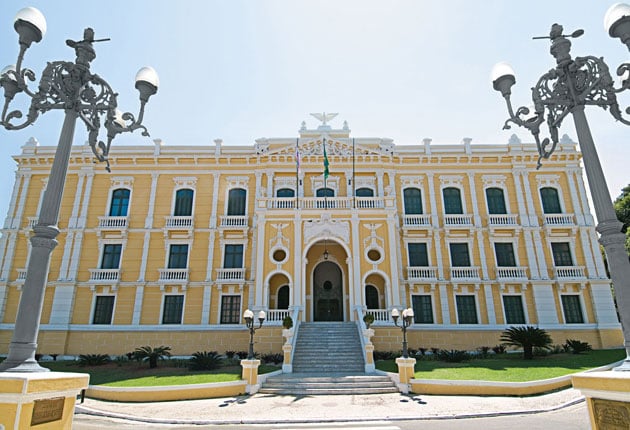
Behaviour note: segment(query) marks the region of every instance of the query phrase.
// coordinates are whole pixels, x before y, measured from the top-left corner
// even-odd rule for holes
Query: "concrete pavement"
[[[87,399],[76,408],[75,421],[88,417],[107,417],[119,423],[146,425],[208,425],[302,423],[356,423],[383,420],[389,421],[450,420],[477,417],[494,417],[536,414],[565,409],[581,404],[584,400],[578,390],[567,389],[543,395],[526,397],[500,397],[409,395],[396,394],[364,395],[306,396],[273,395],[260,394],[227,398],[151,403],[118,403]]]

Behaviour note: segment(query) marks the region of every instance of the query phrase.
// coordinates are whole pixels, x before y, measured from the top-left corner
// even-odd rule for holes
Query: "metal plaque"
[[[34,403],[31,422],[31,426],[55,421],[62,420],[65,398],[63,397],[49,399],[35,400]]]
[[[630,426],[630,404],[624,402],[600,399],[593,399],[593,410],[597,429],[606,430],[627,430]]]

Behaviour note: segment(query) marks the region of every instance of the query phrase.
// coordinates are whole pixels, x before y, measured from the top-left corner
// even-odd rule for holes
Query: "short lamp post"
[[[413,324],[414,313],[412,308],[402,310],[402,325],[400,326],[403,334],[402,353],[402,358],[408,358],[408,346],[406,332],[407,332],[407,328]],[[400,316],[399,311],[395,308],[391,310],[391,315],[395,325],[398,326],[398,320]]]
[[[244,312],[243,316],[246,322],[246,326],[249,330],[250,336],[248,355],[247,359],[250,360],[254,359],[254,337],[255,331],[261,328],[266,317],[266,313],[261,310],[258,314],[258,319],[259,323],[258,327],[254,327],[254,316],[253,312],[249,309]]]
[[[541,76],[532,90],[533,108],[519,107],[515,112],[510,99],[511,88],[516,82],[514,71],[507,63],[499,63],[493,67],[491,77],[494,89],[500,92],[505,99],[510,118],[504,123],[504,129],[510,129],[510,122],[531,131],[537,145],[539,156],[537,169],[541,167],[541,161],[550,157],[558,142],[559,127],[569,113],[573,117],[594,206],[598,221],[597,230],[600,234],[599,242],[603,245],[608,261],[622,327],[627,356],[625,362],[615,370],[630,370],[630,264],[625,247],[625,235],[621,232],[622,224],[616,217],[612,201],[584,111],[586,105],[595,105],[609,111],[614,118],[626,125],[630,125],[630,120],[625,117],[618,104],[616,94],[630,88],[630,63],[621,63],[616,72],[622,79],[620,88],[615,88],[608,66],[601,57],[589,56],[572,58],[570,54],[571,43],[570,38],[580,37],[585,31],[577,30],[567,35],[563,34],[563,26],[553,23],[549,36],[537,37],[533,39],[550,39],[551,45],[550,52],[556,61],[556,66]],[[617,37],[630,48],[630,6],[623,4],[615,4],[607,11],[604,21],[606,29],[611,37]],[[541,139],[540,127],[545,122],[550,137]],[[626,108],[624,114],[630,114],[630,108]]]
[[[135,85],[140,94],[140,107],[138,118],[128,112],[123,114],[117,108],[117,94],[104,79],[90,71],[90,63],[97,57],[92,44],[109,39],[94,40],[94,31],[90,28],[85,29],[82,41],[67,40],[66,44],[75,50],[76,58],[74,62],[64,61],[49,62],[43,71],[37,89],[29,89],[29,81],[35,81],[35,72],[22,66],[25,53],[32,43],[41,41],[46,31],[46,22],[42,13],[35,8],[27,7],[18,12],[14,21],[14,27],[19,36],[19,52],[16,64],[5,67],[0,73],[0,85],[4,90],[5,100],[0,119],[0,123],[6,130],[19,130],[33,124],[39,115],[51,110],[63,110],[65,117],[47,186],[31,241],[32,247],[7,359],[0,366],[0,371],[11,372],[36,372],[49,370],[40,366],[35,359],[37,340],[51,253],[57,244],[59,210],[62,198],[76,122],[79,118],[87,127],[89,143],[97,160],[106,163],[109,172],[108,154],[112,140],[120,133],[141,129],[144,136],[149,135],[142,123],[145,105],[150,96],[157,92],[159,80],[155,70],[149,67],[142,68],[137,74]],[[30,98],[30,105],[26,114],[18,110],[9,110],[9,106],[17,94],[23,94]],[[97,138],[102,125],[107,132],[106,144]]]

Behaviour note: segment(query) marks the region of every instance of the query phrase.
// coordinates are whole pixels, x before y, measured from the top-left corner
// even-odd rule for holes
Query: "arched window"
[[[445,214],[463,214],[463,210],[461,198],[461,193],[459,189],[453,187],[443,188],[443,192],[444,206]]]
[[[505,214],[507,213],[504,196],[504,191],[500,188],[486,188],[486,195],[489,214]]]
[[[362,187],[364,188],[360,188],[356,189],[355,194],[356,197],[373,197],[374,195],[374,191],[370,188]]]
[[[422,205],[421,192],[418,188],[407,188],[403,190],[404,200],[404,210],[406,215],[412,215],[423,214],[423,209]]]
[[[365,285],[365,297],[366,305],[368,309],[380,309],[379,304],[379,294],[378,290],[375,286],[371,285]]]
[[[316,197],[334,197],[334,190],[330,188],[321,188],[316,191]]]
[[[176,193],[175,205],[174,212],[174,216],[192,216],[192,210],[194,191],[191,189],[179,189]]]
[[[281,188],[276,191],[276,197],[281,198],[290,198],[295,197],[295,193],[293,189],[287,188]]]
[[[562,213],[562,209],[560,203],[558,192],[556,188],[549,187],[545,187],[540,189],[541,201],[542,199],[543,212],[546,214],[551,214]]]
[[[109,216],[127,216],[129,200],[130,192],[128,189],[117,189],[113,191],[111,201],[110,207]]]
[[[229,190],[228,201],[227,216],[236,216],[245,215],[246,205],[246,197],[247,193],[245,189],[237,188]]]
[[[289,287],[288,285],[284,285],[278,289],[277,296],[277,309],[288,309],[289,305]]]

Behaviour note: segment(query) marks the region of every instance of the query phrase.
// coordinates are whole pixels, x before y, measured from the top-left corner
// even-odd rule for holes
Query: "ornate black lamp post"
[[[630,264],[625,248],[625,235],[621,232],[622,224],[616,217],[611,198],[584,111],[585,105],[594,105],[608,110],[615,119],[629,126],[630,121],[623,117],[615,94],[630,88],[630,63],[621,64],[617,69],[617,75],[622,77],[621,86],[616,89],[608,67],[602,58],[591,56],[572,58],[570,54],[571,43],[569,39],[581,36],[585,31],[577,30],[569,35],[564,35],[562,26],[554,23],[548,36],[533,39],[549,38],[551,42],[550,54],[556,59],[556,67],[543,74],[532,89],[533,108],[519,107],[515,112],[510,101],[511,88],[515,83],[515,73],[507,63],[499,63],[493,68],[492,75],[493,87],[505,98],[510,118],[505,122],[504,129],[510,129],[510,122],[528,129],[534,137],[539,151],[538,169],[542,160],[550,157],[557,145],[559,126],[569,113],[573,116],[594,206],[598,221],[597,230],[601,235],[599,241],[604,247],[608,260],[624,336],[627,358],[617,370],[630,370]],[[605,18],[605,25],[611,37],[618,37],[630,48],[630,5],[616,4],[609,9]],[[551,137],[540,139],[540,127],[545,121]],[[630,115],[630,107],[624,112]]]
[[[256,330],[262,327],[264,321],[266,317],[266,313],[262,310],[258,313],[258,317],[259,325],[256,329],[254,326],[254,315],[251,310],[247,309],[244,313],[243,317],[245,318],[246,325],[249,330],[250,334],[250,338],[248,355],[247,359],[250,360],[254,359],[254,350],[253,346],[254,342],[254,335]]]
[[[402,310],[402,325],[400,326],[403,334],[402,353],[402,358],[408,358],[408,346],[406,334],[407,328],[413,324],[414,313],[412,308]],[[398,310],[394,308],[391,312],[391,315],[395,325],[398,326],[398,320],[400,315]]]
[[[66,40],[66,44],[76,51],[75,62],[61,61],[49,62],[42,74],[37,90],[29,89],[28,83],[35,80],[34,71],[22,67],[24,54],[33,42],[39,42],[46,32],[46,21],[41,12],[34,8],[28,7],[17,12],[14,27],[19,36],[19,52],[16,65],[5,67],[0,75],[0,84],[4,90],[5,100],[0,119],[0,125],[9,130],[20,130],[34,123],[40,114],[52,110],[64,110],[65,117],[42,205],[31,241],[32,247],[8,356],[0,366],[0,371],[23,372],[48,371],[36,363],[35,356],[39,327],[51,253],[57,244],[56,237],[59,232],[57,224],[76,122],[79,117],[88,129],[89,142],[97,159],[106,163],[109,171],[108,155],[111,143],[117,134],[142,129],[142,135],[149,136],[142,123],[145,105],[150,97],[158,91],[158,76],[151,67],[142,68],[137,74],[135,86],[139,91],[141,104],[138,119],[131,113],[122,114],[117,109],[117,95],[106,81],[90,71],[90,64],[96,57],[93,43],[109,39],[94,40],[94,30],[86,28],[81,41]],[[25,119],[18,124],[25,114],[18,110],[9,111],[9,105],[15,96],[22,92],[32,99]],[[102,122],[107,134],[107,144],[97,139]]]

